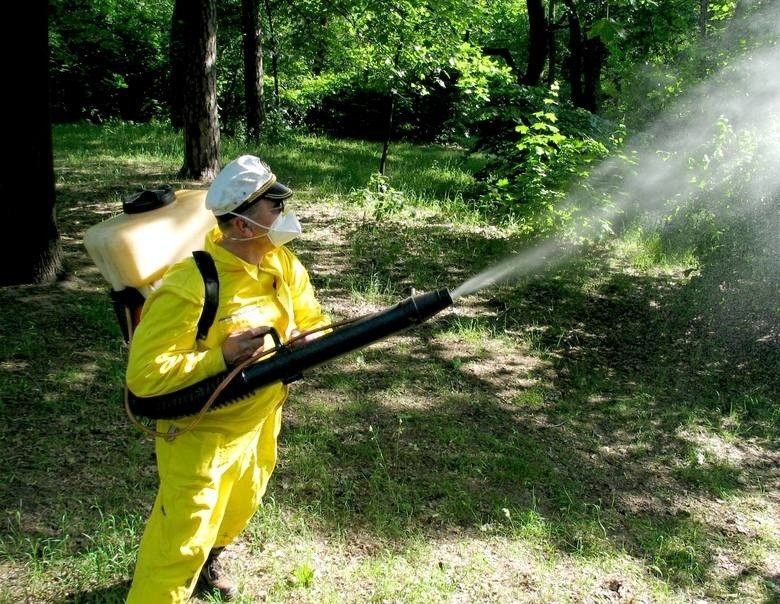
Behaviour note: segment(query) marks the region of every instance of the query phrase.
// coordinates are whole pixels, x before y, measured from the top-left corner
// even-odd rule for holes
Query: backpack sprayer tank
[[[127,198],[123,204],[123,213],[92,226],[85,232],[84,243],[88,253],[103,276],[111,286],[111,294],[124,336],[128,342],[144,300],[170,265],[203,247],[205,234],[215,226],[216,221],[212,213],[205,208],[204,200],[207,190],[179,190],[174,193],[168,185],[162,188],[141,191]]]

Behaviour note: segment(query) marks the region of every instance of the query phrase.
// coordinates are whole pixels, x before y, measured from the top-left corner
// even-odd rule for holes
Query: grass
[[[285,410],[279,463],[264,504],[226,560],[241,582],[241,602],[443,602],[771,602],[780,600],[780,541],[778,349],[773,325],[710,305],[708,270],[691,276],[685,256],[663,258],[631,237],[617,248],[594,249],[557,270],[478,291],[424,324],[311,371],[295,387]],[[0,331],[14,336],[0,339],[0,437],[6,446],[0,459],[2,522],[0,537],[0,602],[122,602],[156,484],[152,442],[125,419],[120,396],[126,353],[102,279],[81,245],[85,229],[119,211],[121,199],[137,186],[166,182],[190,188],[199,184],[176,181],[182,141],[159,125],[110,124],[102,126],[57,126],[54,133],[59,219],[69,276],[55,285],[0,288]],[[306,235],[292,245],[309,266],[322,302],[335,319],[376,311],[417,290],[454,286],[525,245],[512,231],[482,224],[465,203],[476,164],[452,149],[393,145],[389,162],[392,187],[404,193],[405,204],[379,222],[354,196],[368,185],[380,155],[377,144],[303,137],[261,152],[292,187]],[[223,140],[225,158],[254,150]]]

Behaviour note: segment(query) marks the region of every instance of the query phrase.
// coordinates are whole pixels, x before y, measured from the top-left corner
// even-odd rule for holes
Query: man
[[[217,176],[206,194],[206,206],[217,217],[217,226],[206,236],[205,249],[215,260],[219,279],[219,303],[216,317],[204,340],[195,337],[205,298],[204,281],[191,257],[170,268],[161,286],[148,297],[131,344],[126,378],[129,389],[142,398],[178,390],[236,366],[271,344],[266,338],[269,327],[274,327],[284,342],[298,333],[326,325],[328,321],[316,299],[306,269],[284,244],[300,233],[300,225],[292,212],[285,212],[285,202],[293,192],[278,181],[267,165],[255,157],[245,155],[228,164]],[[143,536],[128,603],[149,604],[187,601],[197,584],[217,589],[225,600],[236,596],[239,590],[220,565],[219,555],[245,528],[261,501],[276,462],[282,410],[288,387],[278,383],[257,390],[251,396],[207,412],[192,430],[183,430],[193,419],[158,420],[157,430],[170,436],[156,439],[156,456],[160,483],[157,497]]]

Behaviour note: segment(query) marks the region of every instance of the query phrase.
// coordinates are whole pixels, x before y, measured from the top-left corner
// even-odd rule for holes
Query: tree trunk
[[[180,131],[184,126],[183,117],[185,70],[186,66],[185,47],[186,25],[181,14],[186,2],[176,2],[174,6],[171,21],[169,57],[170,65],[170,78],[169,82],[170,90],[170,99],[169,114],[172,127]]]
[[[274,90],[274,105],[276,109],[279,109],[280,105],[279,82],[278,69],[278,52],[277,43],[272,16],[272,11],[269,0],[265,0],[265,5],[268,22],[268,30],[270,42],[271,58],[271,66]]]
[[[580,107],[586,109],[592,113],[597,113],[599,108],[599,99],[601,92],[600,83],[601,73],[607,50],[600,38],[591,38],[584,41],[583,70],[582,95]]]
[[[537,86],[540,82],[546,60],[548,24],[544,12],[543,0],[526,0],[529,23],[528,62],[521,83],[530,86]]]
[[[14,88],[3,95],[3,110],[6,140],[0,160],[0,217],[5,228],[16,235],[13,240],[8,236],[2,238],[2,269],[0,273],[0,285],[39,284],[55,281],[63,272],[63,250],[56,221],[51,119],[49,110],[48,43],[48,3],[39,1],[15,5],[17,36],[4,35],[1,49],[5,59],[5,82]]]
[[[583,26],[572,0],[563,0],[567,8],[567,19],[569,30],[569,80],[571,92],[571,101],[577,107],[585,109],[593,113],[597,113],[599,104],[601,71],[606,58],[607,50],[600,38],[594,38],[586,39],[582,29],[589,29]]]
[[[218,173],[220,164],[219,153],[220,135],[217,108],[216,85],[216,19],[215,0],[177,0],[177,11],[181,15],[184,26],[184,53],[185,58],[183,87],[184,93],[183,115],[184,131],[184,163],[178,177],[200,180],[211,180]]]
[[[379,172],[381,175],[385,175],[386,164],[389,151],[389,146],[392,133],[394,113],[395,101],[395,94],[391,92],[389,101],[388,114],[387,130],[383,146],[379,167]]]
[[[244,83],[246,118],[247,139],[257,145],[260,139],[261,127],[265,117],[263,81],[263,55],[261,37],[262,33],[259,10],[259,0],[242,0],[243,47],[244,65]]]
[[[582,107],[583,100],[582,77],[582,68],[584,51],[582,41],[582,34],[579,18],[574,9],[573,6],[569,6],[568,16],[569,34],[569,77],[570,91],[572,103],[578,107]]]
[[[550,89],[555,84],[556,72],[556,64],[555,29],[554,25],[555,19],[555,0],[548,0],[547,35],[547,49],[548,55],[547,62],[548,66],[547,73],[547,84]]]
[[[707,25],[709,17],[709,0],[700,0],[699,25],[699,34],[701,39],[705,39],[707,36]]]

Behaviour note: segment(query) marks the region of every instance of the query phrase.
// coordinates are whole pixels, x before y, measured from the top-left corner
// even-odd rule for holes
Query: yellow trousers
[[[281,404],[248,432],[201,429],[200,425],[194,431],[181,433],[171,442],[157,438],[156,451],[160,483],[159,490],[142,538],[132,586],[127,599],[127,604],[157,604],[186,602],[194,589],[201,569],[211,549],[228,545],[240,534],[249,522],[260,503],[277,460],[277,440],[281,425],[282,408]],[[158,430],[166,431],[171,422],[158,422]]]

